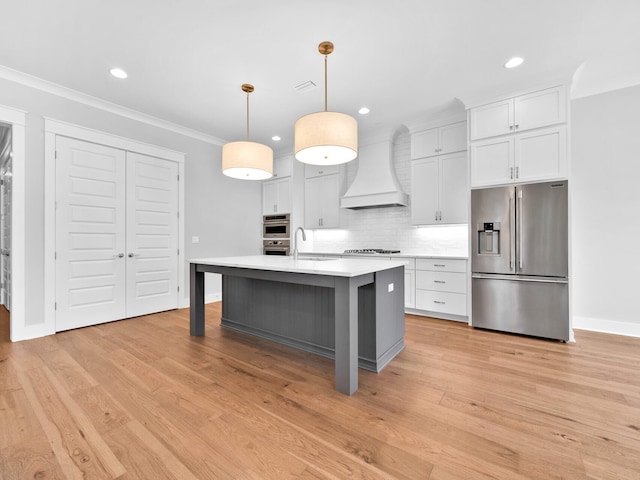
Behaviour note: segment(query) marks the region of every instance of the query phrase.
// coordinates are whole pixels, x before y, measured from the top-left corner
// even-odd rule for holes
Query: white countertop
[[[469,256],[465,256],[446,254],[429,254],[407,253],[402,253],[367,254],[348,253],[340,252],[301,252],[300,255],[335,256],[347,256],[357,258],[373,258],[380,257],[381,259],[392,258],[422,258],[453,259],[458,259],[467,260]]]
[[[378,259],[367,257],[368,258],[317,260],[305,259],[305,255],[301,253],[297,262],[293,257],[261,255],[251,256],[224,257],[193,259],[188,259],[190,263],[219,266],[285,272],[346,277],[352,277],[403,266],[406,264],[400,260],[396,261],[385,258]]]

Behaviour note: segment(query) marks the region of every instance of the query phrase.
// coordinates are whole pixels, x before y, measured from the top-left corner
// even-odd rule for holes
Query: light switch
[[[198,244],[199,242],[199,236],[192,236],[192,244]]]
[[[390,293],[394,291],[394,283],[389,283],[388,286],[388,292]]]

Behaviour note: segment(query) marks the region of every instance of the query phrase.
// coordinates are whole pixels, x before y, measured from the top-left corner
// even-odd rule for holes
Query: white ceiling
[[[553,79],[570,77],[589,58],[623,57],[620,52],[640,49],[640,0],[366,0],[217,0],[25,0],[3,2],[0,35],[0,65],[226,140],[241,140],[245,134],[245,94],[239,89],[242,83],[253,83],[257,89],[251,96],[251,138],[279,149],[292,149],[294,121],[301,115],[323,109],[323,58],[317,51],[317,44],[325,39],[335,43],[335,52],[329,56],[329,109],[356,115],[362,133],[375,127],[396,127],[407,121],[475,99],[529,88]],[[504,61],[515,55],[525,57],[525,63],[515,70],[503,69]],[[120,66],[130,74],[128,80],[117,80],[107,73],[112,66]],[[319,87],[300,94],[293,86],[309,79]],[[372,110],[368,116],[360,116],[355,112],[364,104]],[[283,138],[279,146],[269,138],[276,133]]]

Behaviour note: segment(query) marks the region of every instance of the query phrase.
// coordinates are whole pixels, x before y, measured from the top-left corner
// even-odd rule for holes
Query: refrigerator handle
[[[517,214],[518,220],[518,229],[519,251],[519,268],[522,270],[524,266],[523,263],[523,255],[524,251],[523,238],[524,238],[523,231],[523,191],[519,189],[518,192],[518,210]]]
[[[510,227],[509,235],[510,255],[509,263],[511,272],[515,269],[515,210],[515,206],[514,191],[512,188],[509,194],[509,215],[510,219],[509,223]]]

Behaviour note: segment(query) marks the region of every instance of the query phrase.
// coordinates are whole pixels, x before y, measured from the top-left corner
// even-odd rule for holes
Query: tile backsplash
[[[308,238],[301,250],[305,251],[341,253],[346,249],[376,248],[389,249],[397,249],[406,254],[468,256],[468,225],[453,225],[416,227],[411,225],[411,213],[410,206],[406,207],[389,207],[358,210],[340,209],[340,229],[315,230],[309,231]],[[394,165],[397,178],[402,188],[411,198],[410,135],[406,132],[397,136],[394,146]],[[355,178],[357,166],[357,159],[346,166],[346,179],[342,194]]]

